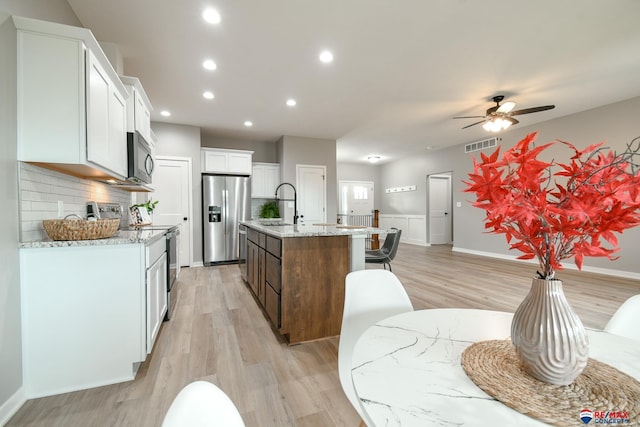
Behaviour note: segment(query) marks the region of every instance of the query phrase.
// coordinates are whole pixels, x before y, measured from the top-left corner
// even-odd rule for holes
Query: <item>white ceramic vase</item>
[[[511,327],[511,338],[516,350],[517,355],[527,373],[538,380],[555,385],[567,385],[572,383],[585,368],[588,360],[588,338],[582,323],[566,299],[560,280],[534,279],[529,293],[515,312]]]

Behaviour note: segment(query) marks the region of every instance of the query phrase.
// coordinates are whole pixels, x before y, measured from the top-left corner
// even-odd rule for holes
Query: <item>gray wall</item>
[[[278,162],[281,166],[281,176],[283,182],[289,182],[296,185],[296,165],[307,165],[326,166],[326,197],[327,201],[326,212],[326,219],[331,222],[335,221],[337,216],[336,141],[334,140],[289,136],[284,136],[276,142],[277,148]],[[291,218],[292,210],[287,208],[285,218]],[[286,197],[293,196],[287,192]]]
[[[156,147],[156,155],[167,156],[183,157],[192,159],[192,172],[193,230],[192,243],[194,264],[201,264],[203,259],[202,248],[202,215],[201,182],[200,139],[200,128],[192,126],[169,124],[157,122],[152,122],[151,126],[158,139]]]
[[[202,147],[232,149],[254,151],[252,161],[255,162],[278,163],[277,157],[276,142],[259,142],[239,140],[232,140],[213,137],[203,132],[201,135],[201,143]]]
[[[10,14],[49,21],[74,26],[83,26],[75,14],[66,0],[0,0],[0,11],[4,11]]]
[[[454,207],[454,244],[457,248],[517,257],[518,252],[510,252],[503,236],[484,234],[484,211],[472,207],[468,201],[472,198],[471,194],[461,192],[463,187],[462,181],[472,169],[471,155],[464,154],[464,144],[411,157],[380,166],[380,189],[404,185],[417,184],[418,192],[386,194],[376,203],[384,214],[426,214],[426,175],[451,171],[453,175],[453,203],[462,202],[461,208]],[[602,141],[607,141],[607,146],[620,150],[635,137],[640,135],[638,116],[640,109],[640,97],[530,126],[517,126],[508,132],[501,134],[503,150],[512,146],[530,132],[539,131],[538,142],[542,143],[557,139],[568,141],[580,148]],[[640,274],[640,266],[637,262],[637,255],[640,251],[640,227],[626,231],[619,238],[621,248],[619,260],[612,262],[604,258],[586,258],[585,266]],[[568,160],[566,149],[554,148],[548,150],[547,160],[554,156],[559,162]],[[565,264],[573,264],[572,259]]]
[[[18,214],[16,120],[16,37],[15,28],[8,15],[0,13],[0,76],[0,147],[0,197],[2,204],[0,223],[0,398],[0,408],[22,387],[21,324],[18,237],[19,223]],[[3,424],[3,414],[0,410],[0,424]]]
[[[13,396],[12,404],[19,403],[22,398],[19,394],[22,384],[22,373],[21,328],[18,243],[19,220],[16,135],[16,44],[15,29],[5,13],[46,20],[71,25],[80,25],[78,18],[65,0],[0,0],[0,81],[0,199],[2,203],[0,222],[0,423],[4,422],[4,418],[11,414],[6,412],[15,409],[5,406]]]

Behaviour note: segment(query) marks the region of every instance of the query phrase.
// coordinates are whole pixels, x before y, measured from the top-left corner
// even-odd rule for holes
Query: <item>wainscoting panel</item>
[[[379,214],[379,227],[386,229],[394,227],[402,230],[401,242],[406,243],[423,246],[428,246],[426,232],[426,215],[411,215],[389,214]]]

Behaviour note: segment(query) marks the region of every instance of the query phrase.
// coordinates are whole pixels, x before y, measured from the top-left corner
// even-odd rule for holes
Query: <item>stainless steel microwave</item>
[[[154,167],[154,161],[149,144],[140,133],[136,132],[127,132],[128,166],[128,175],[127,180],[138,184],[151,184]]]

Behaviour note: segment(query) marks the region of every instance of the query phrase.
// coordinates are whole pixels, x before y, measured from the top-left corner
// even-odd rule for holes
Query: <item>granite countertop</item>
[[[365,236],[372,233],[386,233],[386,230],[380,228],[347,226],[336,224],[294,225],[290,224],[284,225],[265,225],[259,221],[254,220],[252,221],[244,221],[240,223],[265,234],[280,238],[301,237],[330,236],[351,235],[349,236],[360,235]]]
[[[114,245],[142,243],[146,244],[151,243],[163,237],[167,230],[154,230],[142,229],[140,230],[120,230],[112,237],[103,239],[68,241],[56,241],[49,239],[39,241],[25,242],[19,243],[19,248],[23,249],[34,248],[72,247],[87,246],[95,246]]]

